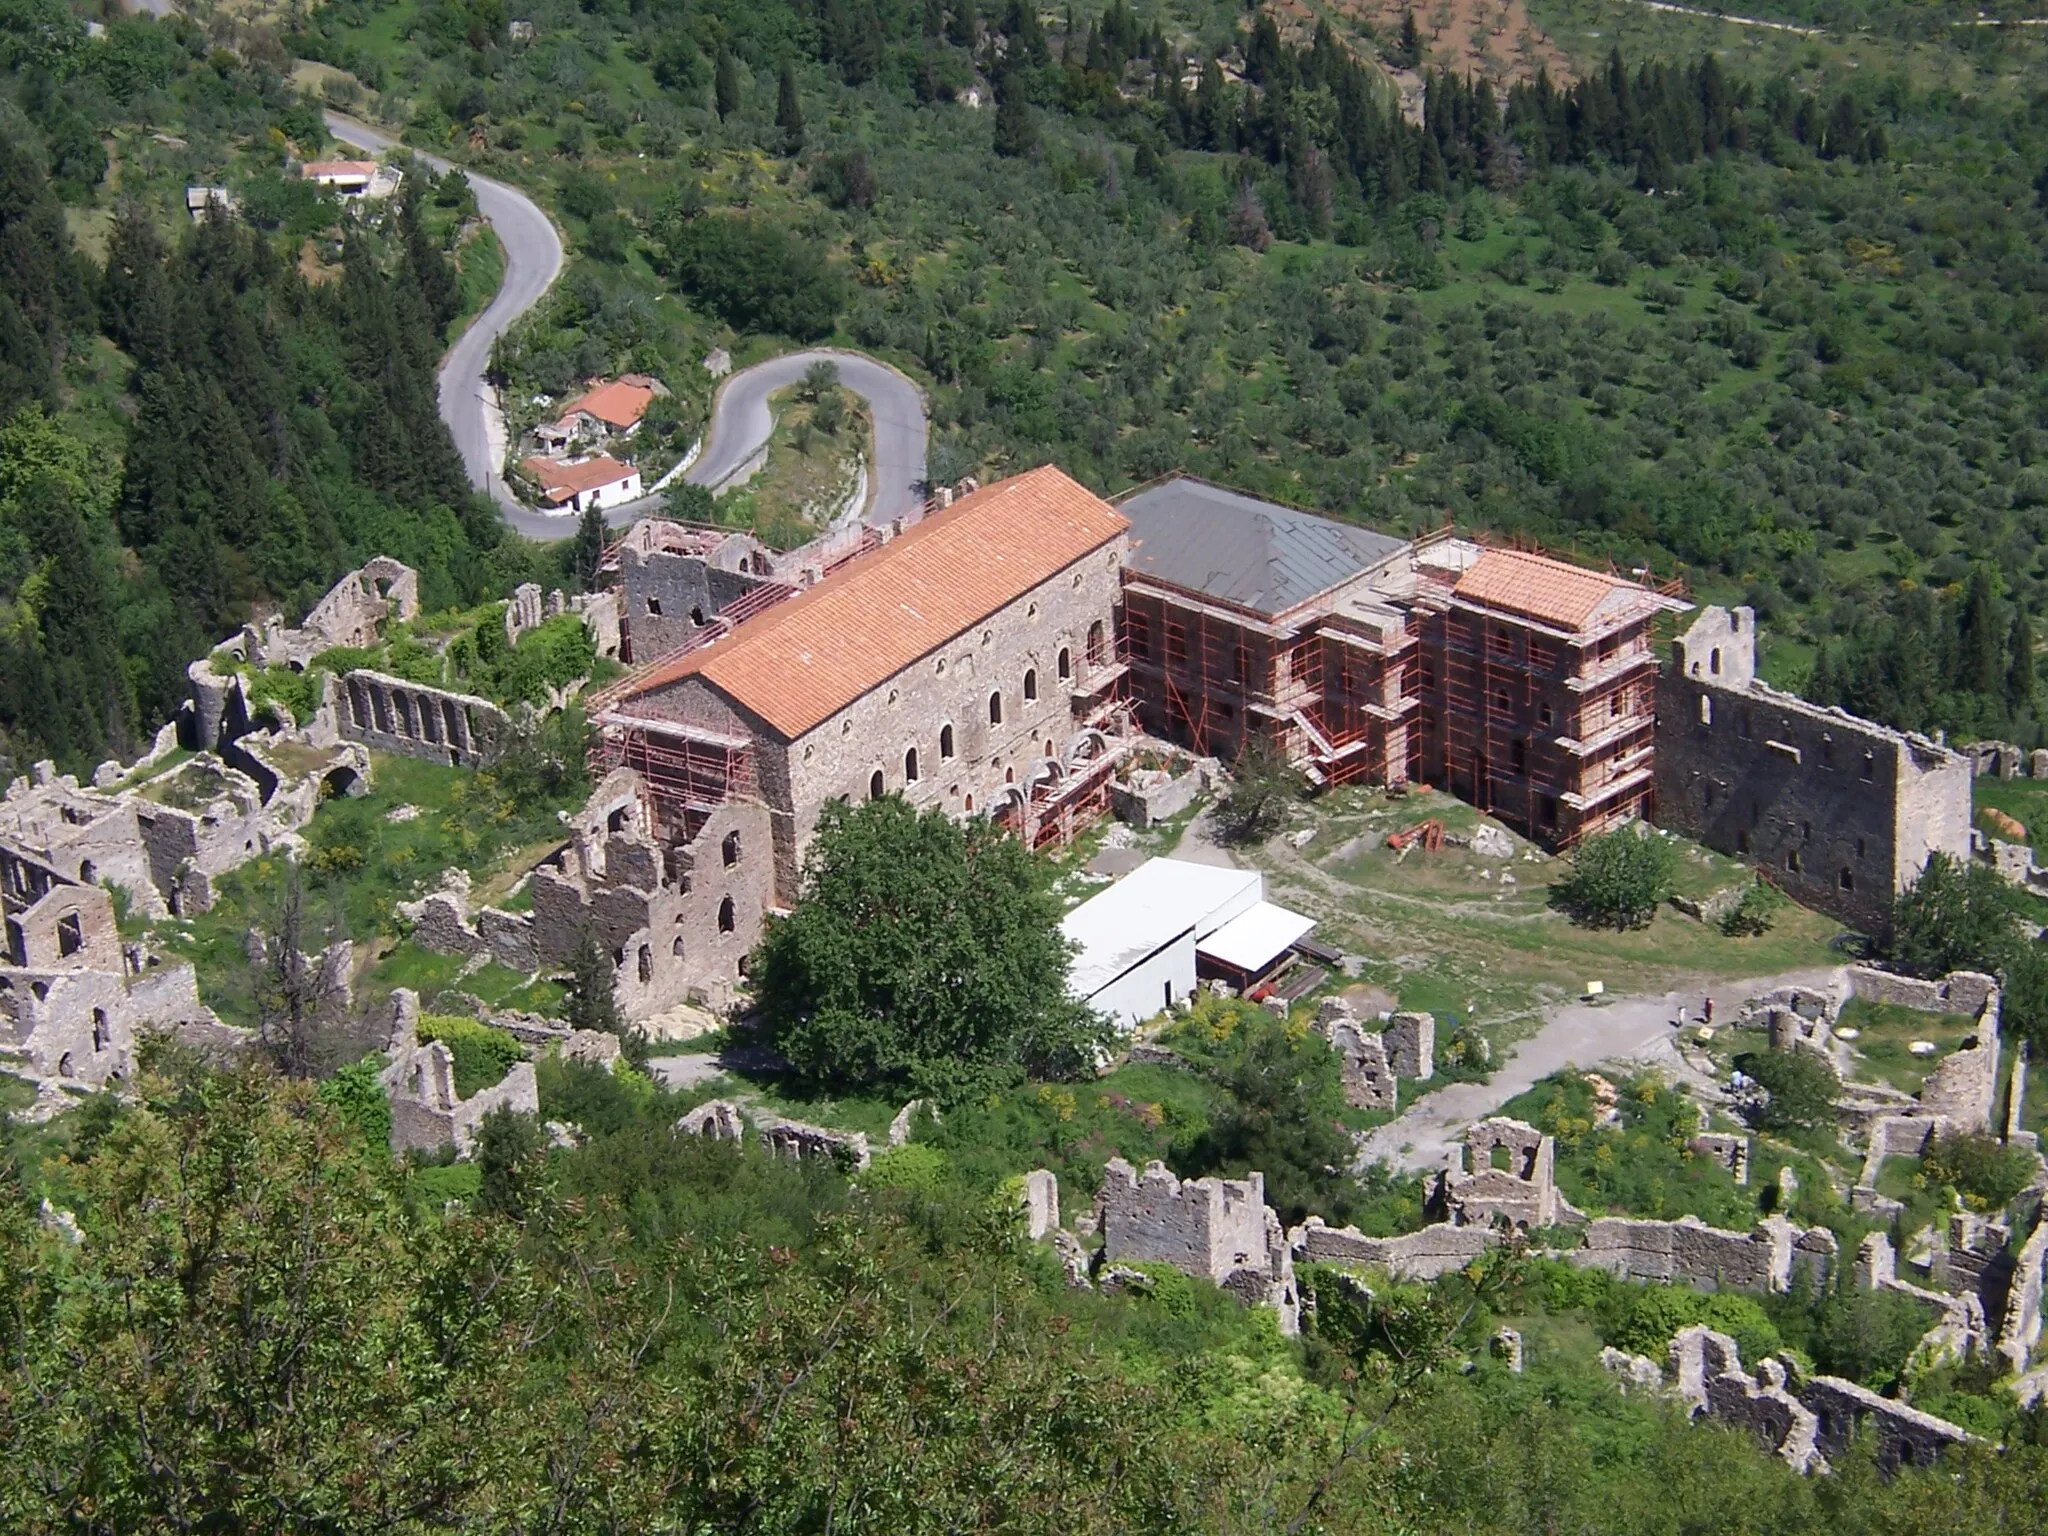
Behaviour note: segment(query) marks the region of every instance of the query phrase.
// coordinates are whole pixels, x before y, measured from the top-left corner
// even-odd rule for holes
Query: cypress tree
[[[598,572],[605,548],[605,527],[601,513],[596,504],[584,508],[571,549],[571,575],[580,590],[590,592],[598,591]]]
[[[1024,158],[1031,156],[1039,146],[1038,129],[1034,114],[1026,98],[1021,77],[1015,70],[1005,70],[996,80],[997,111],[995,116],[993,145],[995,153],[1003,157]]]
[[[2003,668],[2002,647],[1996,612],[1996,595],[1990,570],[1981,564],[1974,568],[1965,594],[1958,629],[1960,671],[1959,680],[1964,690],[1989,697],[1999,694]]]
[[[740,77],[736,60],[728,50],[721,49],[717,56],[714,77],[714,97],[716,110],[721,120],[727,119],[740,108],[742,94]]]
[[[2035,701],[2035,674],[2031,623],[2024,611],[2016,611],[2007,641],[2007,661],[2005,677],[2005,696],[2008,712],[2017,719],[2032,713]]]
[[[802,149],[805,136],[805,128],[796,78],[792,61],[786,57],[781,64],[778,85],[777,125],[784,135],[787,152],[794,154]]]

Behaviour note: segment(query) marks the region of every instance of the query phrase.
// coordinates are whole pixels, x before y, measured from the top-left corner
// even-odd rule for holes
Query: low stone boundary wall
[[[1799,1229],[1783,1217],[1769,1217],[1747,1233],[1713,1227],[1689,1215],[1673,1221],[1604,1217],[1588,1223],[1583,1247],[1561,1254],[1566,1261],[1581,1267],[1597,1267],[1632,1280],[1659,1281],[1682,1280],[1702,1289],[1732,1288],[1776,1292],[1789,1291],[1795,1271],[1806,1269],[1818,1287],[1832,1273],[1837,1255],[1836,1240],[1826,1228]]]
[[[1982,973],[1958,970],[1937,981],[1908,977],[1866,965],[1848,966],[1846,973],[1850,996],[1870,1001],[1936,1013],[1979,1014],[1997,989],[1996,978]]]
[[[1297,1263],[1328,1263],[1380,1268],[1406,1279],[1432,1279],[1461,1270],[1495,1243],[1489,1228],[1442,1223],[1393,1238],[1370,1238],[1353,1227],[1331,1228],[1313,1215],[1288,1235]]]

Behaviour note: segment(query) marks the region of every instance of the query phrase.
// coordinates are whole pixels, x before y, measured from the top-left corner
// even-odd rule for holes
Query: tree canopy
[[[772,918],[752,963],[764,1036],[803,1079],[820,1087],[906,1090],[948,1101],[1018,1079],[1023,1073],[1066,1074],[1091,1065],[1105,1026],[1066,993],[1068,952],[1045,870],[1016,839],[982,819],[960,824],[936,808],[920,812],[893,796],[858,806],[827,804],[805,862],[802,894],[789,915]]]

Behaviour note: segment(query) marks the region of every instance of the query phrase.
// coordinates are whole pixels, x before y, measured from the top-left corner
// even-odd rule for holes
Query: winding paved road
[[[535,512],[512,496],[501,474],[505,448],[485,377],[494,343],[544,295],[563,267],[563,247],[555,227],[536,203],[510,185],[467,171],[481,214],[490,221],[505,252],[505,273],[499,293],[450,348],[439,374],[439,406],[474,486],[492,497],[509,525],[528,538],[559,540],[574,532],[576,517]],[[924,397],[913,380],[864,353],[814,348],[771,359],[731,375],[719,389],[700,457],[684,478],[691,483],[715,487],[733,479],[765,446],[773,427],[767,396],[800,380],[807,368],[822,359],[838,366],[842,384],[866,402],[875,426],[874,461],[869,467],[868,521],[884,522],[916,507],[922,501],[928,426]],[[361,150],[380,154],[398,144],[394,136],[331,111],[325,121],[334,138]],[[662,497],[649,497],[607,510],[606,521],[617,527],[661,510]],[[413,151],[440,174],[451,167],[447,160]]]

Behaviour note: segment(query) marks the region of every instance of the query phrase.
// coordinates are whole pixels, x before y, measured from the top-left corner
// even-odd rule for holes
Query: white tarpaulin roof
[[[1257,871],[1223,868],[1157,857],[1070,912],[1062,921],[1062,931],[1078,948],[1070,972],[1070,988],[1079,996],[1087,999],[1138,962],[1192,929],[1198,942],[1223,923],[1214,919],[1219,910],[1231,918],[1262,893],[1262,877]]]
[[[1198,954],[1238,971],[1254,974],[1261,972],[1315,926],[1315,920],[1262,900],[1196,944]]]

